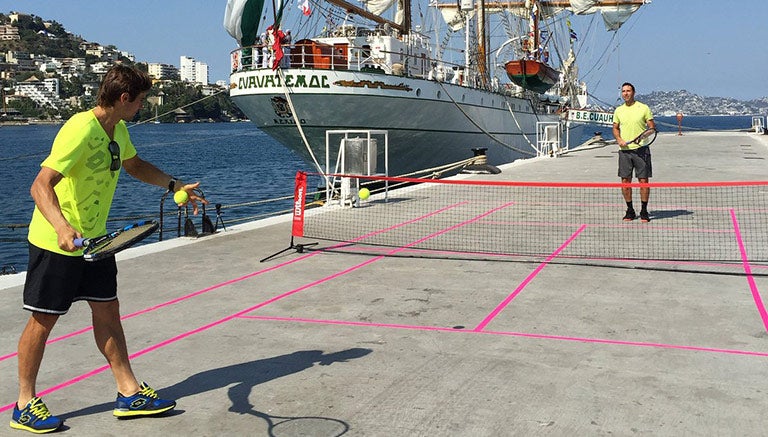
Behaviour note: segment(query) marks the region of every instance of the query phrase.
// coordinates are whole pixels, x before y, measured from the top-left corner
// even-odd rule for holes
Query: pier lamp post
[[[2,98],[2,117],[7,117],[7,112],[6,93],[11,90],[11,88],[5,86],[5,81],[3,80],[0,84],[0,94]]]
[[[682,136],[682,124],[683,116],[682,112],[678,112],[676,115],[676,117],[678,125],[678,135],[681,136]]]

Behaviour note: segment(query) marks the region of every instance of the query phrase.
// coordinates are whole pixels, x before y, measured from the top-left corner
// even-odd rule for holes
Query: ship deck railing
[[[343,44],[333,45],[333,53],[320,54],[307,52],[299,42],[295,45],[287,44],[281,45],[284,55],[280,66],[284,68],[296,68],[330,70],[356,71],[389,75],[406,76],[424,79],[440,80],[440,75],[436,68],[440,66],[446,80],[442,81],[474,88],[478,83],[472,70],[467,71],[465,65],[412,54],[380,50],[379,53],[401,56],[402,62],[387,63],[373,57],[371,47]],[[269,44],[258,44],[234,49],[230,55],[232,68],[231,73],[246,71],[271,70],[273,53]],[[487,88],[491,88],[492,79]]]
[[[478,75],[473,69],[467,70],[464,65],[431,58],[424,58],[406,53],[392,52],[380,50],[381,53],[394,54],[403,57],[404,62],[388,64],[372,57],[370,47],[343,45],[346,51],[345,55],[337,54],[327,56],[324,62],[318,62],[314,59],[319,55],[296,49],[301,45],[286,44],[281,46],[285,54],[280,66],[284,68],[293,68],[327,70],[354,71],[386,75],[404,76],[449,83],[470,88],[477,88],[511,97],[529,99],[535,104],[541,106],[543,112],[550,113],[556,105],[552,105],[545,101],[541,102],[533,95],[509,82],[505,83],[492,79],[484,86],[480,86]],[[270,46],[265,44],[258,44],[237,48],[230,53],[232,73],[252,71],[272,70],[272,52],[264,53],[263,48],[269,50]],[[348,53],[361,53],[365,56],[349,56]],[[412,65],[423,66],[418,69]],[[264,62],[265,55],[269,61]]]

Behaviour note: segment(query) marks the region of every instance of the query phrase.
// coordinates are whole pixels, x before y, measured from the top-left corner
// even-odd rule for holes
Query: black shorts
[[[66,313],[74,301],[82,300],[91,301],[111,301],[117,299],[117,269],[115,258],[111,257],[94,262],[85,261],[82,256],[68,256],[52,252],[29,244],[29,261],[23,295],[23,308],[30,311],[61,315]]]
[[[642,178],[644,179],[652,177],[652,164],[650,148],[646,146],[631,150],[620,150],[618,161],[618,175],[620,178],[631,179],[633,170],[638,179]]]

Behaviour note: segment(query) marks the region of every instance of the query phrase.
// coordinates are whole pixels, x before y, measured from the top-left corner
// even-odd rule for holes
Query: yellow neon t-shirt
[[[41,167],[48,167],[62,174],[63,178],[54,188],[63,214],[67,221],[86,238],[99,236],[106,233],[106,222],[108,217],[120,171],[110,171],[111,156],[108,148],[109,138],[91,110],[76,114],[63,125],[54,140],[49,156],[41,163]],[[36,206],[29,227],[28,239],[30,243],[47,250],[66,255],[79,256],[81,252],[66,252],[59,248],[55,230]],[[125,123],[121,121],[115,126],[114,139],[120,147],[121,161],[136,156],[136,150],[130,139]]]
[[[630,107],[625,104],[615,108],[613,122],[619,125],[621,137],[624,141],[630,141],[636,138],[647,129],[647,121],[654,118],[649,107],[641,102],[635,101]],[[630,150],[639,148],[641,145],[634,143],[626,145]]]

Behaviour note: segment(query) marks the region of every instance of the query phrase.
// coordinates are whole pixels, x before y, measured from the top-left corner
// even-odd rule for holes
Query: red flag
[[[296,173],[295,184],[294,201],[292,230],[292,235],[296,237],[302,237],[303,235],[305,205],[307,181],[306,173],[300,171]]]
[[[306,16],[310,16],[311,15],[311,11],[310,7],[309,2],[308,0],[304,0],[304,1],[299,7],[304,15]]]
[[[282,30],[278,29],[275,33],[272,29],[271,31],[271,25],[268,29],[268,33],[269,31],[273,32],[273,53],[274,53],[272,69],[275,70],[277,69],[284,55],[282,48],[282,42],[285,36]]]

